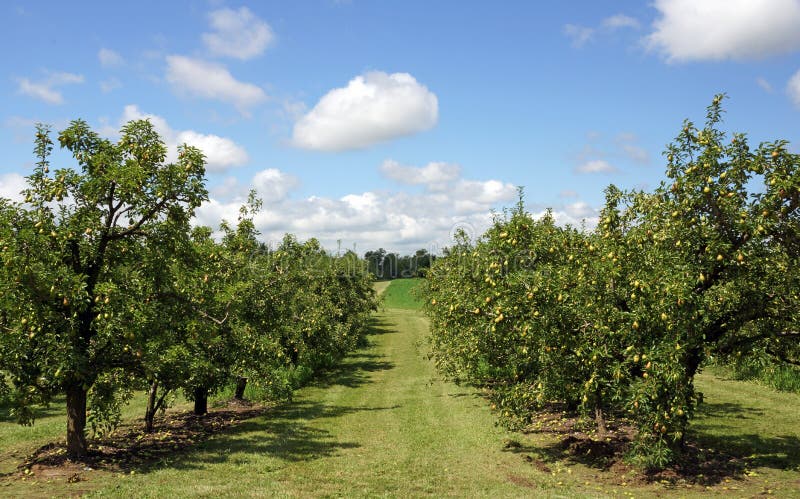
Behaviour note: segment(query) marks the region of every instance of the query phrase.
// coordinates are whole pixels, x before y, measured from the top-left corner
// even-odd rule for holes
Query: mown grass
[[[697,376],[696,388],[703,393],[704,401],[700,406],[691,430],[691,437],[706,447],[720,449],[737,456],[745,457],[753,469],[762,468],[764,472],[775,478],[782,476],[788,480],[795,479],[796,493],[800,496],[800,394],[781,392],[754,383],[722,378],[712,371]]]
[[[421,297],[417,294],[417,290],[423,283],[425,279],[417,278],[409,278],[407,279],[396,279],[390,282],[389,286],[384,293],[384,306],[388,308],[408,310],[419,310],[422,306],[422,302]]]
[[[373,288],[377,295],[380,296],[384,293],[391,283],[391,281],[375,281],[373,284]]]

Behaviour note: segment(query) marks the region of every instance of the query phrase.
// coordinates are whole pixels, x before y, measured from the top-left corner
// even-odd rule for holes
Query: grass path
[[[494,420],[483,400],[470,391],[437,380],[423,349],[427,323],[417,311],[388,308],[378,316],[370,338],[370,346],[349,357],[343,365],[315,385],[301,390],[294,401],[238,427],[233,433],[206,442],[200,450],[166,468],[122,479],[112,488],[97,491],[96,495],[177,496],[409,496],[523,496],[552,487],[553,477],[538,472],[518,455],[502,450],[506,433],[494,426]]]

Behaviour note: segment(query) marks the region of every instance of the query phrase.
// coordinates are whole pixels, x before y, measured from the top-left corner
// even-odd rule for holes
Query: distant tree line
[[[402,278],[425,277],[427,271],[436,257],[424,249],[419,249],[412,255],[401,255],[393,252],[389,253],[383,247],[376,250],[367,251],[364,256],[368,270],[376,279],[383,280]]]

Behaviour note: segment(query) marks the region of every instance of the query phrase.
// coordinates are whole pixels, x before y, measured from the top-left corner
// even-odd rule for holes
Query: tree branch
[[[725,345],[719,349],[719,353],[728,354],[733,352],[735,348],[750,345],[760,340],[771,338],[800,338],[800,332],[782,332],[780,333],[765,333],[758,335],[741,339]]]
[[[152,219],[166,205],[167,199],[165,198],[144,215],[134,224],[128,227],[127,229],[109,236],[109,240],[115,240],[120,239],[132,234],[137,233],[138,229],[140,229],[142,225]]]

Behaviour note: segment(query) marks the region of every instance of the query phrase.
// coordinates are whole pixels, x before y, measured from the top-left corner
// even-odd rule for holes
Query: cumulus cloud
[[[205,153],[209,168],[213,170],[219,170],[246,163],[249,159],[245,150],[230,139],[211,134],[203,134],[190,130],[177,132],[176,141],[179,145],[184,143],[201,149]]]
[[[213,11],[208,16],[213,31],[202,35],[203,40],[212,55],[223,56],[246,60],[260,55],[275,38],[272,30],[268,24],[256,16],[245,6],[237,10],[227,8]]]
[[[790,98],[795,105],[800,109],[800,70],[798,70],[790,79],[787,84],[786,90]]]
[[[381,173],[387,177],[400,183],[410,185],[419,185],[438,186],[446,183],[459,177],[461,173],[461,167],[456,164],[441,162],[432,162],[423,167],[406,166],[390,159],[386,159],[380,168]]]
[[[220,64],[210,62],[177,55],[171,55],[166,58],[167,64],[166,79],[178,93],[190,96],[216,100],[233,104],[242,114],[247,115],[252,107],[266,100],[267,96],[261,88],[253,84],[239,81],[233,77],[226,67]]]
[[[175,161],[177,157],[177,146],[184,143],[200,148],[206,157],[208,171],[223,171],[232,167],[239,166],[248,162],[249,157],[245,149],[230,139],[211,134],[205,134],[190,130],[173,130],[164,118],[160,116],[143,112],[135,105],[127,105],[124,109],[120,124],[124,124],[131,120],[148,119],[168,146],[168,161]]]
[[[121,55],[114,51],[110,49],[105,48],[101,48],[98,52],[98,59],[102,66],[106,67],[110,67],[119,66],[124,64],[124,60]]]
[[[661,53],[668,62],[733,59],[738,60],[758,59],[800,49],[800,1],[796,0],[656,0],[654,5],[660,15],[654,23],[654,30],[645,40],[646,46]]]
[[[41,100],[49,104],[63,104],[63,94],[56,88],[65,85],[82,83],[85,78],[81,75],[65,72],[49,72],[44,80],[34,81],[27,78],[22,78],[18,79],[18,93],[25,95]]]
[[[264,203],[272,203],[285,200],[290,192],[299,185],[299,180],[294,176],[281,171],[277,169],[266,169],[257,173],[252,180],[252,187],[256,189]]]
[[[232,178],[224,181],[222,185],[211,190],[212,198],[196,211],[196,223],[216,228],[222,219],[235,220],[238,215],[238,209],[250,188],[254,188],[264,201],[263,209],[253,218],[265,241],[278,242],[286,232],[295,234],[301,239],[316,237],[329,249],[335,249],[339,240],[349,247],[355,243],[359,252],[380,247],[406,252],[422,248],[436,251],[443,246],[452,244],[451,236],[455,226],[468,227],[473,235],[481,234],[491,223],[491,210],[514,201],[517,195],[516,186],[496,179],[483,180],[465,179],[448,172],[429,179],[436,184],[443,183],[448,187],[440,189],[429,186],[419,192],[381,190],[349,193],[338,197],[313,196],[297,198],[290,196],[300,183],[294,176],[276,169],[266,169],[257,173],[247,182],[242,183]]]
[[[565,213],[574,219],[584,219],[593,216],[597,216],[597,210],[584,201],[576,201],[576,202],[565,205],[564,209]]]
[[[589,160],[576,167],[574,172],[583,174],[600,173],[616,173],[618,169],[605,160]]]
[[[294,126],[292,144],[301,148],[325,151],[338,151],[364,148],[377,143],[427,130],[435,126],[438,120],[438,98],[408,73],[388,73],[375,71],[356,77],[344,87],[331,90],[305,115]]]
[[[595,208],[589,207],[585,209],[575,207],[570,205],[558,207],[549,210],[549,214],[554,220],[557,225],[564,226],[568,225],[577,228],[582,228],[591,229],[597,226],[599,222],[599,210]],[[542,210],[533,214],[534,218],[540,218],[548,213],[548,210]]]
[[[21,175],[14,173],[9,173],[5,174],[0,174],[0,198],[8,199],[17,202],[22,202],[23,198],[22,191],[27,188],[26,178]]]

